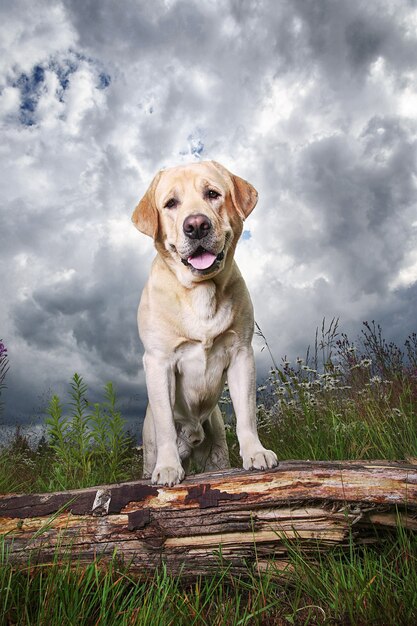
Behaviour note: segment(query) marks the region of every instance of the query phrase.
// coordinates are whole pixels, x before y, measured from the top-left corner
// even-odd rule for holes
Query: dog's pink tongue
[[[195,269],[202,270],[209,268],[214,262],[217,256],[209,252],[205,251],[195,256],[189,256],[188,261]]]

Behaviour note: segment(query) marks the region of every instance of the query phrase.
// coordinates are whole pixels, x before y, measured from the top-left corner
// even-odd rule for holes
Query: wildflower
[[[298,365],[302,365],[303,363],[303,359],[299,357],[296,358],[296,362]]]
[[[362,360],[359,365],[363,367],[370,367],[372,364],[372,360],[370,359],[362,359]]]
[[[380,376],[376,375],[370,379],[370,383],[373,384],[378,384],[382,383],[382,380]]]
[[[3,355],[7,355],[7,349],[3,342],[0,342],[0,359]]]

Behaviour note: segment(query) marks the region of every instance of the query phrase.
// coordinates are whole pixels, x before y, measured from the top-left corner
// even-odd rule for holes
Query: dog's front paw
[[[172,486],[179,483],[184,479],[185,473],[183,468],[180,464],[174,467],[170,466],[165,467],[163,466],[156,466],[152,474],[152,484],[157,484],[167,486]]]
[[[272,451],[262,447],[252,451],[248,454],[242,455],[244,469],[258,469],[263,470],[277,466],[278,462],[276,454]]]

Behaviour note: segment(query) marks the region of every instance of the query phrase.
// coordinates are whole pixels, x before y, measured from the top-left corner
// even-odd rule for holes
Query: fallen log
[[[288,546],[295,541],[306,550],[328,549],[333,546],[375,542],[399,525],[417,532],[417,466],[391,462],[327,462],[285,461],[273,470],[263,472],[234,469],[197,475],[172,488],[151,485],[147,480],[56,493],[23,495],[0,495],[0,533],[4,538],[10,562],[19,565],[51,564],[60,555],[67,554],[78,563],[87,563],[98,557],[101,565],[116,556],[135,575],[150,576],[163,562],[170,573],[193,577],[218,571],[219,565],[228,567],[233,575],[247,571],[248,564],[263,568],[272,562],[279,568],[285,567],[288,559]]]

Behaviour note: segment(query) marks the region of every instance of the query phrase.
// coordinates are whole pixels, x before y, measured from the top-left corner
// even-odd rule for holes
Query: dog
[[[277,465],[276,453],[261,446],[256,427],[256,382],[254,356],[251,344],[254,330],[253,307],[244,281],[234,260],[234,252],[243,228],[243,222],[255,207],[259,195],[253,186],[215,161],[203,161],[159,171],[132,214],[132,221],[139,231],[153,238],[157,253],[139,304],[138,317],[139,334],[145,349],[143,360],[149,401],[143,426],[144,478],[151,478],[153,484],[172,486],[182,481],[192,461],[202,471],[230,468],[225,429],[218,402],[227,379],[235,413],[240,453],[245,469],[267,469]]]

